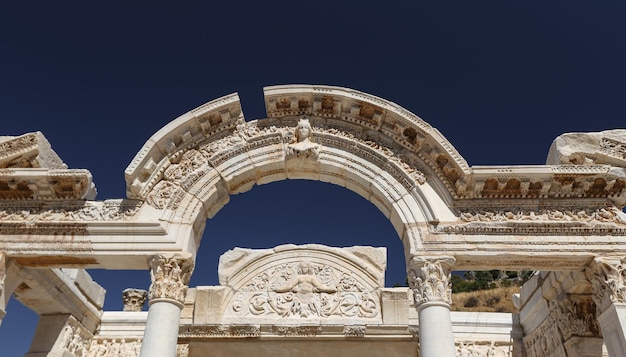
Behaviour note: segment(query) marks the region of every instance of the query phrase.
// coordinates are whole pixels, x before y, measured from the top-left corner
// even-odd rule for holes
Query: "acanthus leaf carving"
[[[143,307],[148,296],[148,292],[145,290],[129,288],[123,291],[122,293],[123,307],[123,311],[142,311]]]
[[[595,304],[599,309],[601,314],[608,307],[610,303],[626,303],[626,259],[622,258],[596,258],[589,266],[585,272],[592,286],[593,293],[592,297]]]
[[[450,270],[455,261],[455,257],[430,257],[412,256],[409,269],[409,283],[414,295],[416,306],[431,302],[437,302],[451,304],[451,287]]]
[[[174,300],[183,305],[186,295],[189,281],[193,268],[193,262],[190,254],[176,254],[168,255],[163,254],[154,256],[150,263],[151,283],[148,296],[151,302],[156,299],[167,299]]]

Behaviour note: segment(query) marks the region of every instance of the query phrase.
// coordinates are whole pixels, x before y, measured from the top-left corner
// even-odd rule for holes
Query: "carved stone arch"
[[[255,185],[287,179],[307,179],[327,182],[346,187],[372,202],[391,222],[404,244],[407,257],[422,250],[422,234],[429,222],[452,219],[454,215],[448,208],[453,200],[463,196],[470,168],[448,141],[435,129],[415,115],[393,103],[358,91],[338,87],[297,85],[265,87],[265,99],[268,118],[245,122],[237,93],[214,100],[175,119],[149,139],[125,171],[128,197],[147,201],[149,205],[164,211],[164,221],[192,223],[197,237],[201,236],[205,220],[214,216],[229,200],[229,195],[247,191]]]

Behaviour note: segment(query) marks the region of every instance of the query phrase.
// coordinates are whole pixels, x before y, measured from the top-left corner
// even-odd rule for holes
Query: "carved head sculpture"
[[[301,142],[310,140],[311,133],[312,129],[311,125],[308,119],[304,118],[301,118],[298,123],[296,127],[294,135],[296,143],[297,142]]]

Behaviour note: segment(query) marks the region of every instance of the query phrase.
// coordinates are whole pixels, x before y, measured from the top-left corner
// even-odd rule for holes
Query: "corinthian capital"
[[[414,295],[415,302],[418,306],[425,303],[432,302],[441,302],[451,305],[451,286],[450,271],[455,262],[455,257],[431,257],[413,256],[409,264],[409,283]]]
[[[150,270],[152,283],[149,290],[149,298],[151,301],[155,299],[169,299],[177,301],[182,305],[186,296],[189,281],[193,268],[193,261],[190,254],[161,254],[153,257],[150,263]]]
[[[589,281],[593,289],[593,301],[602,313],[612,303],[626,303],[626,259],[619,257],[609,257],[607,258],[598,258],[594,259],[585,272]]]

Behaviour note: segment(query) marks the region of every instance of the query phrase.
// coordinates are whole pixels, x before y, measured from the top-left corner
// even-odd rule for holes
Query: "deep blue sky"
[[[247,121],[264,117],[262,86],[295,83],[338,85],[356,89],[396,102],[438,128],[471,165],[543,164],[551,141],[561,133],[624,128],[626,1],[609,0],[541,2],[518,1],[394,2],[347,1],[340,4],[286,1],[180,5],[126,3],[11,2],[0,6],[0,135],[16,135],[41,130],[70,168],[86,168],[92,172],[101,199],[125,197],[124,169],[149,137],[179,115],[210,100],[238,91]],[[400,243],[389,223],[373,205],[346,189],[317,182],[285,181],[259,187],[233,198],[213,220],[209,220],[191,285],[216,284],[217,257],[232,246],[268,247],[287,242],[314,242],[332,245],[383,245],[389,248],[387,285],[404,281],[404,264]],[[13,301],[0,331],[3,356],[19,356],[27,351],[35,317]],[[148,272],[93,272],[96,278],[108,291],[106,309],[121,309],[119,294],[127,286],[148,288]],[[296,199],[307,204],[294,206]]]

